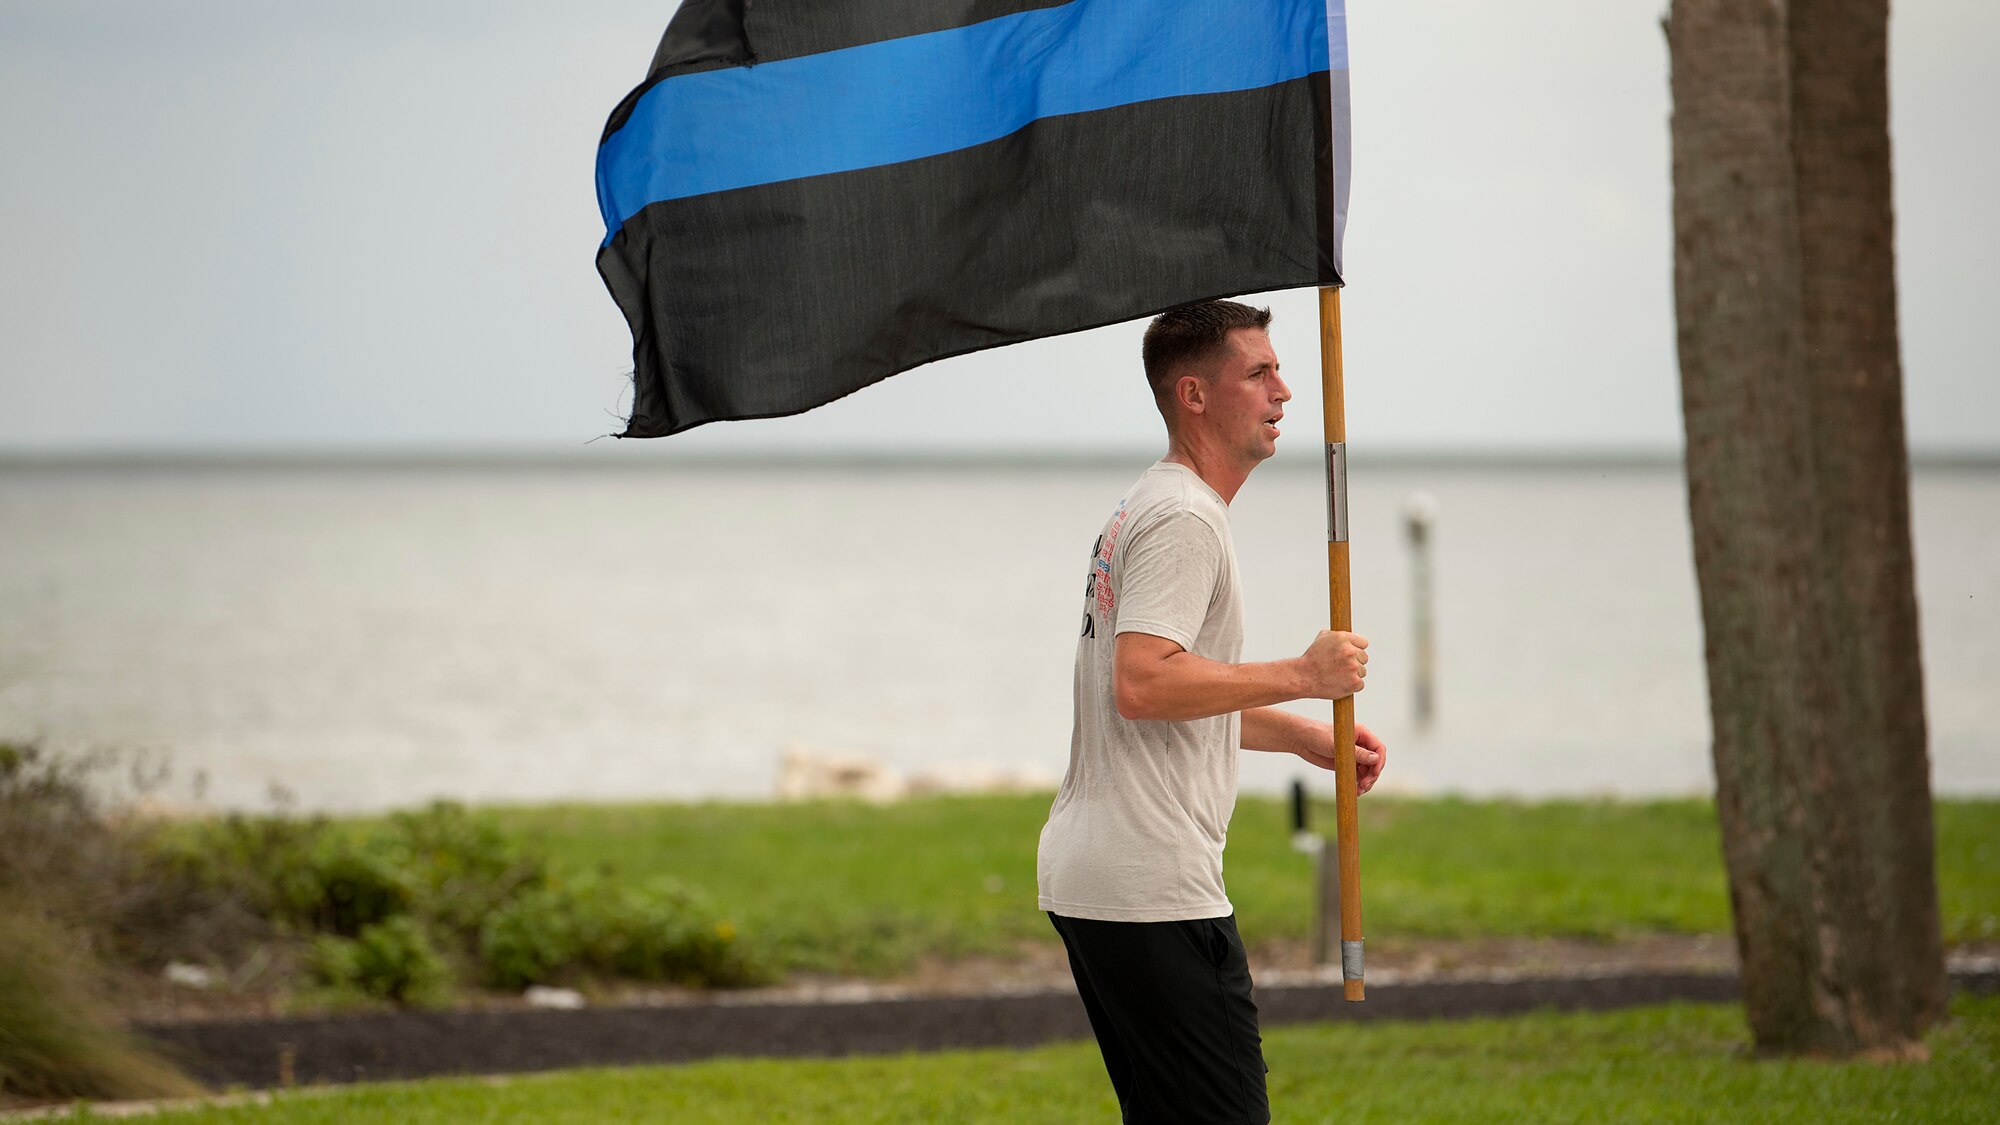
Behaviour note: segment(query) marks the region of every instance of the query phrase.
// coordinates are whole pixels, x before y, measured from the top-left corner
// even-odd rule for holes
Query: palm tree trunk
[[[1676,296],[1690,509],[1705,631],[1719,808],[1750,1022],[1760,1048],[1782,1051],[1910,1053],[1944,1010],[1945,987],[1933,860],[1929,779],[1909,529],[1908,478],[1895,302],[1887,104],[1885,0],[1674,0],[1667,29],[1672,56]]]

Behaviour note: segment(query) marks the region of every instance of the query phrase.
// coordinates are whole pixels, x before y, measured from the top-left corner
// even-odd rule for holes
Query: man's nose
[[[1274,377],[1274,398],[1280,403],[1288,401],[1292,396],[1288,386],[1281,377]]]

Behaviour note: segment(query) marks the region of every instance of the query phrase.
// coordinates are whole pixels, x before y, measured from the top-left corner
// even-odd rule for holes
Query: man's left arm
[[[1243,749],[1292,754],[1312,765],[1329,771],[1335,768],[1335,728],[1331,722],[1321,722],[1275,707],[1245,709],[1241,713],[1241,741]],[[1365,725],[1357,723],[1355,727],[1357,787],[1359,793],[1366,793],[1372,788],[1386,764],[1386,745]]]

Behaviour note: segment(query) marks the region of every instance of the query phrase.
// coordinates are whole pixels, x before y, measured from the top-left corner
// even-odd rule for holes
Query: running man
[[[1334,726],[1274,708],[1289,699],[1338,699],[1362,690],[1368,657],[1365,637],[1323,630],[1299,658],[1241,664],[1241,597],[1227,507],[1256,465],[1273,455],[1288,392],[1268,336],[1269,311],[1215,300],[1172,309],[1151,322],[1141,347],[1144,370],[1167,429],[1168,453],[1130,488],[1093,545],[1074,671],[1075,712],[1069,765],[1038,844],[1039,902],[1061,937],[1126,1123],[1260,1124],[1271,1121],[1250,971],[1221,875],[1224,844],[1237,790],[1239,749],[1290,753],[1323,770],[1334,768]],[[1367,793],[1386,764],[1386,747],[1368,728],[1356,725],[1358,788]]]

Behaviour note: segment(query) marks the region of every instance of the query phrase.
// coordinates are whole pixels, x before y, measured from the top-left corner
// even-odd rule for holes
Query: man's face
[[[1264,329],[1241,328],[1230,331],[1225,356],[1217,365],[1206,389],[1205,423],[1223,447],[1235,453],[1239,464],[1253,465],[1274,455],[1283,405],[1292,395],[1279,374],[1279,363]]]

